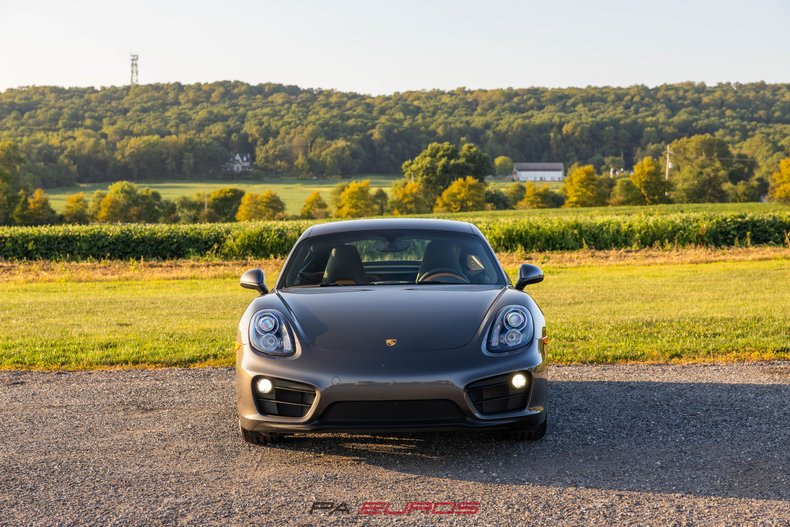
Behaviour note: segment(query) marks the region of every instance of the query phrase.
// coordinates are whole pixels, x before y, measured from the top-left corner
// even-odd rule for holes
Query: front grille
[[[281,379],[266,377],[272,382],[274,389],[268,394],[260,394],[255,387],[259,377],[253,379],[253,394],[259,414],[275,416],[300,418],[305,416],[313,405],[316,394],[315,388],[308,384]]]
[[[404,422],[417,424],[421,422],[428,423],[454,421],[463,420],[465,416],[458,406],[450,400],[385,400],[381,401],[353,401],[335,402],[328,406],[321,416],[321,421],[346,422],[357,422],[367,424]]]
[[[471,402],[480,414],[492,414],[522,410],[527,406],[530,385],[529,381],[524,388],[518,389],[514,388],[511,383],[513,373],[509,373],[476,381],[467,385],[466,391]],[[528,374],[524,373],[528,380],[532,378]]]

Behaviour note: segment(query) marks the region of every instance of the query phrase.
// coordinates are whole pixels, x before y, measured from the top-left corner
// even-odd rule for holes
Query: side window
[[[461,265],[465,274],[471,283],[480,284],[489,284],[496,282],[496,272],[491,268],[486,266],[487,258],[480,254],[473,247],[466,247],[463,252],[461,258]]]
[[[466,254],[466,269],[473,273],[478,273],[485,270],[485,268],[483,264],[477,256],[473,254]]]

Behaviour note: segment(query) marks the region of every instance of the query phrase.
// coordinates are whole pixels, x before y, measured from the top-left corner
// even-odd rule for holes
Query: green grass
[[[240,180],[182,181],[152,182],[142,181],[137,184],[149,187],[159,192],[163,198],[173,200],[181,196],[193,196],[199,192],[210,192],[217,189],[230,186],[257,193],[267,190],[273,190],[285,201],[288,214],[298,214],[308,195],[314,191],[320,191],[327,202],[331,188],[341,181],[350,181],[337,178],[319,180],[270,177],[262,181]],[[68,187],[51,188],[46,190],[51,204],[56,211],[61,212],[67,196],[79,192],[84,192],[89,195],[98,190],[106,190],[111,183],[95,183]],[[353,180],[369,179],[373,190],[380,188],[387,190],[400,175],[374,175],[355,175]]]
[[[790,288],[776,285],[790,283],[790,267],[787,260],[687,264],[588,267],[548,270],[546,281],[529,289],[546,314],[553,339],[552,355],[556,361],[605,363],[629,361],[649,362],[790,359]]]
[[[677,362],[694,361],[790,359],[790,287],[790,266],[786,259],[776,260],[681,264],[560,267],[545,266],[547,280],[528,289],[544,310],[549,324],[551,361],[557,362],[612,363],[626,361]],[[213,279],[199,280],[156,280],[104,282],[0,283],[0,368],[81,369],[85,368],[211,365],[232,365],[235,324],[253,295],[239,288],[236,279]]]

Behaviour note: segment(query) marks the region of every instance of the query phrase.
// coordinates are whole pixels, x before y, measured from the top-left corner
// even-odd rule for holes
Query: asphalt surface
[[[756,364],[692,366],[596,366],[552,367],[550,427],[544,440],[534,443],[509,442],[489,433],[446,433],[392,437],[343,435],[299,436],[272,448],[247,445],[237,436],[232,369],[77,372],[69,373],[0,372],[0,525],[96,524],[107,525],[200,524],[259,525],[790,525],[790,363]],[[478,514],[359,515],[365,501],[391,502],[391,510],[403,509],[405,502],[479,502]],[[310,511],[315,502],[332,503],[335,511]]]

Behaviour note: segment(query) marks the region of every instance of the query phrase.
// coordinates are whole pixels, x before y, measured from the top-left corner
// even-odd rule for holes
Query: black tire
[[[524,441],[535,441],[543,438],[547,430],[548,417],[543,422],[537,429],[529,431],[525,430],[513,430],[505,433],[505,439]]]
[[[281,442],[283,437],[282,434],[272,433],[266,433],[256,432],[244,429],[239,421],[239,429],[241,437],[246,442],[251,444],[262,445],[272,444]]]

